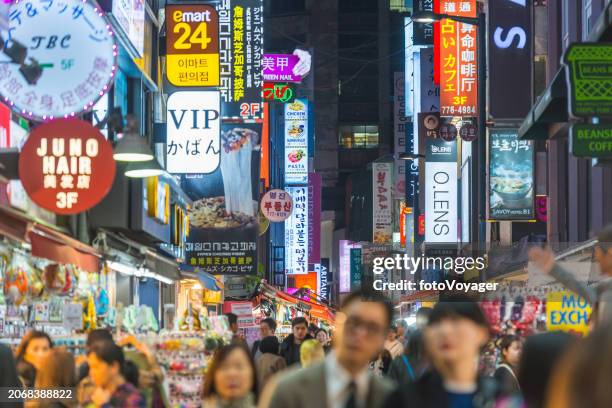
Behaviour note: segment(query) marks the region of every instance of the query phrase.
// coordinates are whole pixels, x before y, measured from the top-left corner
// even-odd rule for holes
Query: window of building
[[[269,3],[269,8],[268,8],[270,15],[279,15],[297,13],[301,13],[305,11],[305,0],[270,0]]]
[[[378,147],[379,139],[379,131],[377,125],[344,125],[340,127],[339,144],[341,148],[352,149],[367,148],[374,148]]]
[[[591,18],[593,13],[592,0],[584,0],[583,13],[582,12],[583,17],[582,26],[583,30],[582,35],[582,39],[585,40],[588,38],[591,28]]]

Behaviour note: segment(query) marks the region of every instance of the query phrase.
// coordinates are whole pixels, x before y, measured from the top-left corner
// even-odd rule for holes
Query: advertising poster
[[[425,243],[445,243],[456,244],[458,236],[457,226],[458,222],[458,203],[457,150],[457,141],[447,142],[441,139],[428,138],[426,142],[425,189]]]
[[[393,225],[393,210],[392,187],[392,171],[393,163],[378,163],[374,162],[372,167],[373,175],[372,179],[373,197],[373,242],[380,244],[390,243],[392,241]]]
[[[213,6],[201,4],[166,5],[166,45],[167,77],[170,83],[176,86],[218,86],[220,81],[219,62],[219,15]]]
[[[220,166],[211,174],[182,175],[181,180],[181,187],[194,202],[188,211],[190,225],[188,238],[186,244],[186,263],[208,273],[218,275],[242,275],[255,274],[257,270],[257,259],[256,242],[258,234],[258,189],[259,181],[261,124],[236,124],[222,123],[221,128],[221,149]]]
[[[466,116],[470,117],[477,116],[478,90],[478,51],[477,47],[478,35],[476,25],[455,22],[449,19],[443,19],[440,23],[440,67],[440,108],[441,116]],[[476,13],[476,1],[442,0],[441,5],[443,14],[447,14],[466,17],[474,17]]]
[[[285,136],[285,184],[308,184],[308,135],[309,131],[308,126],[308,100],[296,99],[294,102],[285,104],[284,122]]]
[[[219,88],[221,92],[223,105],[222,114],[224,118],[261,119],[263,111],[261,93],[263,82],[263,71],[262,67],[263,55],[263,0],[220,0],[216,6],[219,16],[220,76],[221,82]]]
[[[286,191],[290,194],[293,199],[294,207],[292,214],[285,222],[285,262],[286,274],[304,274],[308,273],[308,253],[309,249],[308,234],[309,225],[308,198],[308,186],[300,187],[286,187]]]
[[[519,140],[517,129],[492,129],[490,133],[490,168],[489,179],[490,183],[489,200],[490,205],[489,218],[496,220],[530,220],[534,218],[534,155],[533,142],[528,140]]]
[[[309,173],[308,178],[308,186],[309,190],[308,197],[308,211],[309,215],[308,234],[309,247],[308,256],[308,260],[309,264],[319,264],[321,261],[321,210],[322,178],[320,173]]]
[[[361,248],[351,248],[350,251],[350,287],[351,291],[357,290],[360,288],[362,280],[362,252]]]

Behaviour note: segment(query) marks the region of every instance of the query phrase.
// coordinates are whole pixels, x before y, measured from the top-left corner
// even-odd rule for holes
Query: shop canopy
[[[33,256],[64,264],[73,264],[84,270],[91,272],[99,272],[101,255],[93,248],[68,236],[55,227],[46,225],[32,218],[25,214],[5,206],[0,206],[0,234],[15,240],[31,244],[31,252]]]
[[[312,300],[306,301],[295,297],[277,289],[274,287],[266,283],[261,283],[261,293],[265,296],[276,301],[281,301],[292,304],[295,307],[302,309],[315,318],[325,320],[330,322],[334,320],[334,313],[332,309],[325,305]]]

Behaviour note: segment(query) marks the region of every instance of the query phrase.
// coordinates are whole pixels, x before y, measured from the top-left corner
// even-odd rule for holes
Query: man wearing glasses
[[[371,293],[353,292],[346,297],[336,318],[336,327],[333,350],[324,361],[308,368],[293,372],[278,381],[269,404],[269,408],[381,408],[393,388],[387,380],[373,376],[368,370],[369,362],[382,351],[392,321],[393,307],[387,298],[376,292]]]

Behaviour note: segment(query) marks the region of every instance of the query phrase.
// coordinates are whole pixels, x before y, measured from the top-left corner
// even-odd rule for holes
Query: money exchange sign
[[[477,116],[478,90],[478,51],[477,47],[478,35],[476,26],[470,24],[455,22],[449,19],[443,19],[440,24],[440,58],[439,62],[440,80],[440,108],[441,116],[453,116],[470,117]],[[462,10],[472,10],[470,1],[443,1],[442,13],[447,14],[467,17],[474,13]]]
[[[219,65],[219,17],[214,7],[207,5],[168,5],[166,9],[167,44],[167,75],[169,82],[176,86],[218,86],[220,82]]]

